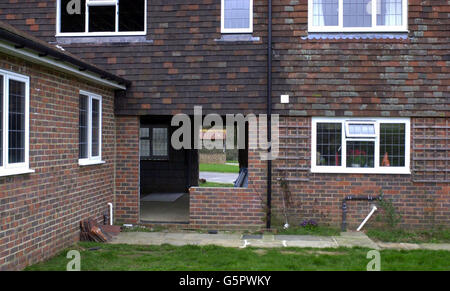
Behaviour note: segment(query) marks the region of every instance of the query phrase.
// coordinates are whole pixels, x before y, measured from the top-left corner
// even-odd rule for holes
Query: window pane
[[[148,128],[140,128],[140,137],[143,138],[149,138],[150,136],[150,129]]]
[[[341,166],[341,153],[342,123],[317,123],[317,165],[324,166]]]
[[[119,31],[144,31],[145,11],[146,7],[145,6],[145,0],[120,0],[119,5]]]
[[[338,0],[313,0],[313,26],[338,26]]]
[[[25,83],[13,80],[9,80],[9,116],[8,139],[9,139],[8,146],[8,163],[23,163],[25,160]]]
[[[115,16],[116,6],[89,6],[89,32],[115,32]]]
[[[250,28],[250,0],[224,0],[224,27],[227,29],[231,29]]]
[[[149,157],[150,155],[150,140],[145,140],[141,139],[140,142],[140,156],[143,157]]]
[[[85,0],[74,1],[70,0],[61,0],[60,15],[61,15],[60,24],[60,28],[61,32],[85,32]]]
[[[383,26],[402,26],[402,0],[379,0],[377,4],[377,24]]]
[[[0,76],[0,166],[3,166],[3,98],[3,80],[4,82],[3,76]]]
[[[371,4],[371,0],[343,0],[343,27],[372,27]]]
[[[367,168],[374,168],[374,142],[368,141],[347,141],[347,168],[360,168],[362,167]]]
[[[384,123],[380,125],[380,165],[385,167],[389,166],[394,167],[405,167],[405,124],[390,124]]]
[[[375,128],[374,124],[348,124],[349,128],[348,128],[350,136],[351,135],[374,135],[375,133]]]
[[[88,158],[88,97],[84,95],[80,95],[79,114],[79,158],[83,159],[84,158]]]
[[[92,157],[96,157],[99,156],[100,144],[99,145],[100,137],[100,110],[99,106],[100,102],[96,99],[92,99],[92,138],[91,136],[92,142]]]
[[[152,150],[153,156],[163,157],[168,155],[168,129],[166,128],[155,128],[153,129],[152,140]]]

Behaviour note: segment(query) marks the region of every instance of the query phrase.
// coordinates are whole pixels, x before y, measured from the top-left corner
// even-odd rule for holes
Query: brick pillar
[[[139,159],[139,125],[140,127],[139,117],[135,116],[116,116],[116,148],[115,199],[115,221],[122,223],[139,223],[139,168],[140,164]]]

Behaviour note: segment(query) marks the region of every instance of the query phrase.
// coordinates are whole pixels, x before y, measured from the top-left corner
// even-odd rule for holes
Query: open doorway
[[[148,116],[141,118],[140,133],[140,219],[142,223],[189,223],[189,187],[198,185],[198,156],[197,151],[187,149],[175,150],[170,143],[171,135],[176,128],[171,127],[171,116]]]
[[[227,127],[219,128],[218,127],[212,128],[205,127],[200,130],[199,138],[204,143],[209,141],[216,146],[213,148],[203,147],[199,151],[199,187],[247,187],[248,183],[248,126],[245,127],[245,148],[238,149],[238,131],[243,129],[238,129],[235,125],[233,130],[227,130]],[[230,145],[230,138],[232,142]]]

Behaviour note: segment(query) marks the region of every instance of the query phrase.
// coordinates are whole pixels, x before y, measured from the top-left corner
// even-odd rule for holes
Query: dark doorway
[[[171,127],[171,116],[147,116],[141,118],[140,139],[140,204],[141,222],[154,223],[189,223],[189,188],[198,185],[198,158],[197,151],[188,149],[175,150],[170,143],[172,134],[177,128]]]

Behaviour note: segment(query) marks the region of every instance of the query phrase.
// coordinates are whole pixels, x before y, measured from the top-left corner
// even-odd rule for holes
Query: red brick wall
[[[263,161],[260,156],[261,150],[255,148],[249,150],[248,158],[249,168],[249,177],[248,188],[206,188],[194,187],[190,189],[190,223],[189,227],[205,229],[252,229],[265,227],[267,186],[267,161]],[[250,128],[249,136],[250,144],[256,146],[258,131]],[[266,130],[261,127],[260,130]]]
[[[117,136],[116,153],[117,158],[116,167],[116,177],[115,181],[116,185],[115,194],[115,221],[126,223],[137,223],[139,220],[139,169],[140,165],[139,152],[139,130],[140,126],[139,117],[133,116],[118,116],[116,119],[116,138]]]
[[[412,161],[412,175],[389,175],[335,174],[309,173],[310,159],[310,118],[294,117],[285,117],[281,119],[281,124],[290,124],[289,133],[283,127],[280,131],[281,141],[285,147],[281,149],[280,158],[274,162],[274,202],[275,212],[278,217],[282,217],[282,198],[281,193],[285,193],[279,180],[288,178],[287,184],[288,194],[291,204],[289,211],[290,223],[298,225],[304,219],[316,219],[325,224],[340,225],[342,217],[341,204],[343,198],[348,195],[378,195],[381,189],[384,193],[385,197],[393,200],[395,206],[403,217],[401,225],[407,228],[426,228],[435,225],[450,226],[450,184],[443,179],[444,175],[437,175],[441,182],[415,182],[414,176],[419,169],[422,173],[422,168],[415,168]],[[423,154],[424,148],[439,148],[435,140],[448,138],[449,128],[435,131],[430,127],[426,132],[431,138],[427,145],[417,145],[415,149],[413,148],[415,137],[412,129],[412,138],[411,160],[420,151],[420,157],[424,156],[430,159],[437,158],[449,153],[450,149],[445,143],[440,145],[442,150],[430,150]],[[370,211],[372,203],[363,201],[351,201],[347,203],[349,228],[354,230]],[[284,156],[292,156],[294,143],[283,140],[283,136],[295,136],[305,136],[298,144],[298,149],[294,151],[298,156],[298,160],[291,160],[283,159]],[[411,124],[417,127],[424,126],[430,126],[430,119],[413,118]],[[432,124],[444,126],[450,123],[449,118],[437,118]],[[294,164],[305,165],[305,170],[296,172],[293,169]],[[434,163],[425,163],[430,167]],[[374,223],[376,219],[372,219],[370,223]],[[422,134],[422,129],[418,134]]]
[[[20,269],[27,265],[48,258],[77,241],[79,237],[79,221],[85,218],[92,217],[100,221],[107,210],[107,203],[113,201],[114,149],[115,129],[113,107],[113,91],[90,84],[84,80],[79,80],[64,74],[8,56],[0,53],[0,68],[6,70],[30,76],[30,167],[35,173],[0,178],[0,270]],[[78,106],[80,89],[103,95],[103,118],[102,157],[106,164],[83,167],[78,166]]]
[[[260,160],[258,152],[249,152],[249,183],[248,188],[208,188],[194,187],[190,189],[190,227],[205,229],[243,229],[260,228],[264,226],[266,193],[266,162]]]

